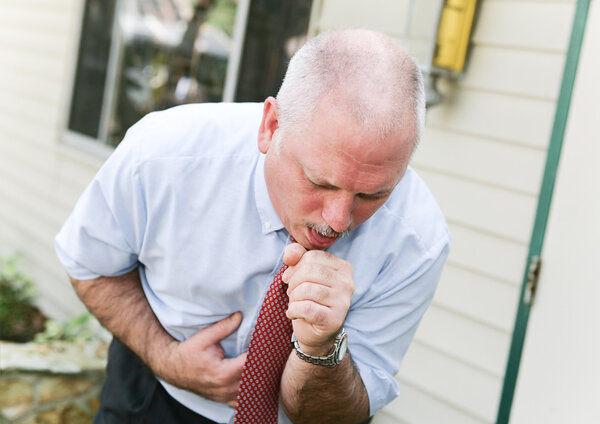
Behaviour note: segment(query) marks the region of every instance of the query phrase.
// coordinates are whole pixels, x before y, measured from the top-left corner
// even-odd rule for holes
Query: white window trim
[[[99,122],[99,135],[97,141],[101,144],[107,145],[106,140],[111,115],[114,110],[116,102],[117,94],[119,87],[118,71],[122,62],[124,46],[123,39],[121,35],[119,21],[120,13],[123,8],[123,2],[128,0],[116,0],[115,7],[115,13],[111,33],[111,43],[107,67],[107,73],[103,96],[101,112]]]
[[[238,4],[237,8],[233,34],[233,45],[231,55],[228,64],[226,77],[224,86],[223,101],[226,102],[234,102],[235,94],[237,88],[239,72],[240,69],[246,32],[248,16],[250,7],[250,0],[238,0]]]

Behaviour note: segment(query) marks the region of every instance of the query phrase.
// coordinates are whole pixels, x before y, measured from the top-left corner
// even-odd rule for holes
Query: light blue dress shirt
[[[282,262],[282,253],[290,238],[270,202],[263,171],[264,156],[257,149],[257,135],[263,104],[197,104],[182,106],[148,115],[133,127],[84,192],[55,240],[57,255],[70,275],[79,280],[121,275],[139,266],[143,289],[155,314],[168,333],[179,341],[238,310],[243,313],[243,321],[236,332],[221,342],[227,357],[234,357],[247,350],[262,299]],[[449,247],[449,235],[444,218],[430,192],[410,167],[389,199],[373,216],[348,236],[339,240],[328,251],[350,262],[354,268],[355,290],[345,324],[351,352],[367,390],[372,415],[399,394],[394,377],[422,316],[432,299]],[[169,393],[182,404],[214,421],[225,423],[232,419],[234,409],[160,381]],[[280,412],[280,422],[287,422],[287,418]]]

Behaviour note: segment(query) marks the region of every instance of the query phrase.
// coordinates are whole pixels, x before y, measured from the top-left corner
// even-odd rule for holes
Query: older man
[[[432,196],[408,164],[423,127],[424,101],[422,81],[417,67],[391,38],[364,29],[329,32],[313,39],[294,56],[276,99],[269,96],[262,107],[252,104],[189,105],[151,114],[134,126],[86,190],[56,240],[56,250],[83,302],[116,337],[110,349],[107,377],[96,422],[274,422],[338,423],[363,421],[399,394],[394,376],[422,315],[430,302],[450,246],[446,224]],[[258,132],[258,151],[253,143]]]

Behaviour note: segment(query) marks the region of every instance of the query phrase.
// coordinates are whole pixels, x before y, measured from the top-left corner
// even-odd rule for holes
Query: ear
[[[278,104],[276,99],[272,97],[269,97],[265,100],[262,120],[258,134],[258,147],[262,154],[266,154],[272,144],[274,132],[279,128],[279,121]]]

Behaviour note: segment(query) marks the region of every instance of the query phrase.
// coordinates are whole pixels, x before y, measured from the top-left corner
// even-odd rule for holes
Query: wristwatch
[[[330,367],[334,367],[341,362],[347,350],[348,340],[348,336],[344,329],[342,329],[335,338],[334,346],[332,352],[326,356],[315,356],[305,353],[301,348],[295,335],[296,334],[292,334],[291,343],[296,352],[297,356],[303,360],[312,364]]]

